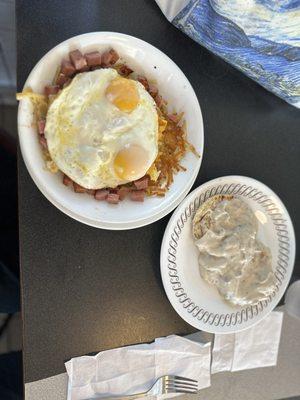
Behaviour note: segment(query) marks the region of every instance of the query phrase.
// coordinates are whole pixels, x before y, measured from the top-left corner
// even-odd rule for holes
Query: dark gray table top
[[[168,217],[149,226],[135,230],[118,232],[99,230],[79,223],[64,215],[47,201],[32,182],[20,156],[19,161],[19,214],[21,258],[25,383],[64,372],[64,361],[71,357],[118,346],[151,340],[160,335],[191,332],[192,328],[178,317],[165,296],[160,277],[159,253],[161,241]],[[290,212],[298,238],[300,229],[299,184],[300,114],[298,110],[280,100],[201,47],[168,23],[153,0],[85,0],[65,1],[53,0],[46,3],[38,0],[16,0],[18,58],[17,77],[20,90],[30,71],[39,59],[56,44],[74,35],[92,31],[114,31],[127,33],[147,41],[160,49],[173,59],[188,77],[198,96],[203,113],[205,132],[205,149],[203,163],[195,187],[208,180],[222,175],[239,174],[256,178],[271,187],[281,198]],[[300,273],[299,261],[295,269]]]

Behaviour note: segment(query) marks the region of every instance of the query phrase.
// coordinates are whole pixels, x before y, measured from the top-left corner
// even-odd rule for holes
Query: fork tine
[[[188,378],[177,376],[168,375],[163,377],[164,387],[163,391],[166,393],[179,393],[194,394],[198,392],[198,381]]]
[[[182,380],[170,378],[168,379],[166,379],[165,383],[168,384],[174,384],[182,386],[194,387],[198,387],[198,382],[193,380]]]
[[[167,377],[170,379],[178,380],[183,381],[185,381],[197,383],[197,380],[192,379],[178,376],[173,376],[171,375]]]
[[[168,388],[167,391],[167,393],[181,393],[192,394],[196,394],[198,391],[195,389],[185,389],[181,388],[183,389],[177,388]]]
[[[194,386],[199,384],[198,383],[197,381],[189,381],[174,379],[170,379],[170,378],[165,381],[167,383],[174,383],[179,385],[183,384],[181,385],[190,385]]]
[[[172,386],[180,388],[182,387],[183,388],[194,389],[198,389],[198,384],[190,384],[174,382],[168,382],[167,381],[166,386]]]

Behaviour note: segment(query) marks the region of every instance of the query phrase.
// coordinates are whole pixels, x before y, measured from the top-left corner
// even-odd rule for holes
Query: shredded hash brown
[[[191,144],[187,140],[185,123],[183,119],[183,113],[179,114],[168,114],[165,101],[161,105],[158,109],[159,126],[158,147],[158,155],[148,172],[150,179],[147,194],[150,195],[164,196],[173,182],[175,174],[179,171],[186,171],[186,168],[181,165],[182,158],[183,158],[187,151],[192,151],[198,158],[199,155]]]

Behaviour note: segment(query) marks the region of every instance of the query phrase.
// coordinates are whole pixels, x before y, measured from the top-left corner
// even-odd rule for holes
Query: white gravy
[[[200,271],[202,278],[212,285],[216,287],[222,297],[226,300],[236,305],[253,305],[265,299],[271,294],[275,287],[275,277],[272,268],[272,257],[269,248],[257,239],[258,223],[254,214],[247,204],[241,200],[234,198],[235,199],[222,201],[211,211],[211,225],[204,235],[199,239],[194,241],[199,251],[199,261]]]

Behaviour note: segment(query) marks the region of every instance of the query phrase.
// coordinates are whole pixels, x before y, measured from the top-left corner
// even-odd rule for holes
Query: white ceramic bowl
[[[201,330],[214,333],[233,333],[244,329],[256,324],[275,308],[285,291],[293,270],[295,255],[295,236],[291,220],[285,207],[276,194],[265,185],[251,178],[240,176],[226,176],[208,182],[194,190],[178,207],[171,218],[164,234],[161,251],[161,274],[166,294],[177,313],[188,323]],[[258,238],[270,248],[272,256],[272,265],[276,280],[276,291],[265,301],[261,302],[257,305],[240,307],[231,305],[223,300],[216,289],[207,283],[201,278],[198,261],[198,252],[192,236],[192,221],[196,211],[202,203],[216,194],[231,194],[245,201],[253,211],[259,222]]]
[[[51,83],[57,69],[61,61],[70,51],[78,48],[84,52],[96,50],[103,51],[111,47],[115,49],[126,63],[134,70],[151,80],[155,80],[161,94],[168,102],[170,109],[184,112],[187,125],[188,139],[201,155],[200,159],[189,153],[182,162],[188,171],[178,173],[167,195],[163,198],[154,197],[145,199],[144,203],[139,203],[126,200],[117,205],[112,205],[105,202],[97,202],[90,196],[86,194],[77,194],[62,184],[62,178],[60,173],[54,175],[45,170],[42,154],[35,129],[32,124],[32,106],[28,98],[19,102],[18,123],[19,137],[22,154],[29,173],[39,189],[56,207],[71,217],[86,224],[105,229],[130,229],[149,224],[161,218],[173,210],[188,193],[196,178],[201,164],[204,142],[202,114],[197,98],[189,82],[183,73],[169,57],[151,45],[139,39],[124,34],[108,32],[93,32],[71,38],[61,43],[51,50],[39,61],[30,74],[23,88],[30,87],[34,92],[42,93],[45,85]]]

